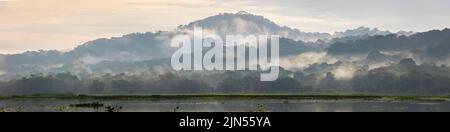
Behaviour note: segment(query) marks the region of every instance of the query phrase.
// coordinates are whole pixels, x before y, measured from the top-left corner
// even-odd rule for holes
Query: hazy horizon
[[[99,38],[108,38],[136,32],[170,31],[181,25],[221,13],[235,13],[239,11],[245,11],[265,17],[280,25],[298,29],[308,32],[323,32],[332,33],[362,26],[387,30],[395,32],[399,30],[421,32],[436,29],[445,29],[450,21],[450,10],[445,6],[450,4],[450,1],[444,0],[429,1],[423,0],[401,0],[389,1],[385,0],[375,1],[347,0],[338,2],[329,0],[282,0],[278,1],[262,0],[190,0],[186,1],[180,0],[167,1],[163,0],[98,0],[94,1],[88,0],[0,0],[0,38],[1,54],[11,54],[42,49],[47,50],[67,50],[91,40]]]
[[[0,0],[0,112],[175,112],[368,112],[441,112],[450,111],[450,9],[450,0],[235,0]],[[218,120],[201,116],[174,117],[172,122],[157,122],[163,124],[179,123],[177,128],[201,128],[209,124],[205,130],[214,130],[213,124],[220,127],[225,120],[225,130],[254,128],[267,129],[258,125],[269,123],[269,117],[233,116],[228,119],[220,116]],[[276,129],[283,123],[273,119]],[[193,119],[198,117],[206,119]]]

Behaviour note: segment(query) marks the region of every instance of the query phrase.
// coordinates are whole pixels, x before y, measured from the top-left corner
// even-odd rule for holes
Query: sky
[[[266,17],[278,24],[310,32],[326,32],[331,33],[363,26],[395,31],[403,30],[420,32],[435,29],[443,29],[450,26],[450,0],[444,0],[314,0],[0,0],[0,53],[11,54],[43,49],[48,50],[69,50],[88,41],[100,38],[107,38],[137,32],[170,31],[181,25],[210,16],[216,15],[220,13],[234,13],[240,11],[245,11]]]

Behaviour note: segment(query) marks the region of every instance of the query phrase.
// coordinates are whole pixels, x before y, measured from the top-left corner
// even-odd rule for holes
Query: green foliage
[[[409,37],[403,36],[399,36],[394,34],[381,36],[383,35],[372,36],[364,39],[347,41],[334,43],[327,49],[328,53],[334,55],[346,55],[363,54],[367,54],[373,51],[410,51],[417,56],[420,56],[429,59],[446,59],[450,54],[450,29],[446,29],[442,30],[437,30],[421,33],[415,34]]]

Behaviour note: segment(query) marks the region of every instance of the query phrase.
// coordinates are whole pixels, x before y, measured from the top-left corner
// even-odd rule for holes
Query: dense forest
[[[365,67],[360,67],[355,73],[354,78],[347,80],[337,79],[333,73],[329,72],[324,75],[320,74],[307,74],[299,71],[295,72],[284,70],[282,72],[282,77],[273,82],[261,82],[257,72],[246,71],[238,72],[194,73],[186,73],[180,74],[172,73],[158,74],[150,72],[137,75],[129,75],[125,74],[111,75],[108,74],[95,77],[78,77],[70,73],[63,73],[47,75],[41,74],[37,74],[19,79],[14,79],[7,82],[0,83],[0,88],[3,94],[27,94],[50,93],[74,93],[97,94],[106,94],[110,93],[121,94],[149,94],[172,93],[297,93],[320,92],[373,93],[387,93],[412,94],[416,93],[425,94],[429,94],[450,93],[450,68],[445,66],[438,66],[430,64],[417,65],[415,61],[411,59],[405,59],[400,62],[389,66],[370,70]]]

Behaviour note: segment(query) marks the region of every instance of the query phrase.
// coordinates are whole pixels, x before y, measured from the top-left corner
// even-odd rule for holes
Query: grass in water
[[[103,106],[105,105],[98,102],[94,102],[92,103],[88,103],[74,104],[70,105],[70,107],[75,107],[88,108],[92,108],[97,109],[101,107],[105,107]]]
[[[435,101],[450,101],[449,96],[408,96],[404,95],[400,96],[395,96],[373,95],[341,94],[337,95],[329,94],[314,94],[309,95],[305,94],[171,94],[149,95],[95,95],[73,94],[38,94],[34,95],[7,96],[0,97],[0,99],[84,99],[107,100],[132,100],[153,99],[160,100],[169,99],[173,100],[188,99],[217,100],[228,99],[282,99],[305,100],[354,100],[377,101]],[[95,107],[97,106],[102,107],[100,103],[96,104],[95,103],[82,104],[78,104],[79,106],[90,107]]]

